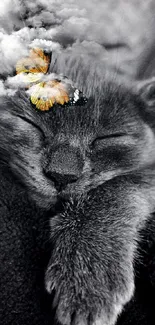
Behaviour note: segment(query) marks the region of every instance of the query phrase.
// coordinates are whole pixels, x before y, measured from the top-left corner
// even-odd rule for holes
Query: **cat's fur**
[[[73,79],[88,97],[88,102],[83,106],[54,107],[49,113],[38,112],[31,105],[27,96],[24,92],[17,93],[14,97],[0,98],[0,153],[1,159],[12,171],[27,188],[29,195],[40,207],[51,211],[51,240],[53,247],[45,279],[47,291],[55,293],[53,304],[56,310],[56,317],[63,325],[74,324],[114,325],[123,307],[132,297],[134,290],[134,258],[136,257],[137,243],[139,239],[139,232],[155,208],[155,146],[153,102],[149,99],[148,106],[149,83],[137,88],[137,92],[129,87],[116,82],[114,77],[108,74],[103,77],[102,66],[93,64],[82,65],[81,61],[72,58],[62,63],[61,59],[56,66],[59,73],[58,66],[64,66],[64,73]],[[59,212],[53,216],[52,209],[58,207]]]

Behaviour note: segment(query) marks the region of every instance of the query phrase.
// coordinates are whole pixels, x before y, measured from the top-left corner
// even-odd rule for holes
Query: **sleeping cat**
[[[50,236],[53,247],[45,278],[45,284],[48,291],[54,293],[53,307],[56,311],[56,318],[63,325],[75,324],[114,325],[125,304],[131,299],[134,291],[134,262],[140,229],[144,227],[146,221],[155,210],[155,147],[153,99],[154,80],[132,86],[116,81],[114,75],[104,72],[102,65],[83,61],[75,58],[64,59],[60,58],[55,65],[56,73],[60,72],[60,65],[67,77],[71,78],[89,99],[84,105],[61,106],[56,105],[47,113],[36,111],[25,92],[18,92],[12,97],[0,97],[0,104],[0,156],[2,161],[7,164],[27,189],[30,197],[42,209],[51,211],[50,227],[51,231]],[[53,217],[53,208],[57,211]]]

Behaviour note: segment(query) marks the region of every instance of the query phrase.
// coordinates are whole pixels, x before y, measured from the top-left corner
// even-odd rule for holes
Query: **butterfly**
[[[41,73],[45,74],[48,71],[51,60],[51,53],[47,53],[41,49],[39,48],[33,48],[35,49],[31,49],[30,52],[29,57],[26,57],[19,60],[16,65],[16,72],[17,74],[22,73],[30,73],[34,74],[37,73]]]
[[[34,48],[30,50],[29,56],[21,59],[17,62],[16,67],[16,74],[22,74],[24,83],[25,83],[25,88],[27,88],[31,103],[39,110],[43,111],[47,111],[54,106],[54,104],[64,105],[68,104],[73,105],[77,103],[81,104],[87,101],[85,97],[83,97],[82,92],[72,86],[72,82],[66,78],[61,76],[61,79],[54,79],[46,81],[43,80],[43,76],[47,74],[48,72],[51,61],[51,53],[49,53],[40,48]]]

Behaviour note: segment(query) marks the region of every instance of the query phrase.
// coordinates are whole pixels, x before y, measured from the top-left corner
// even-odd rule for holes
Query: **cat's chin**
[[[76,199],[77,198],[88,193],[90,190],[96,188],[101,185],[107,180],[105,179],[103,180],[102,178],[98,180],[97,178],[97,181],[95,175],[94,178],[87,178],[79,179],[76,183],[70,184],[69,184],[58,193],[59,196],[66,199],[71,197]]]
[[[64,202],[72,200],[70,199],[74,199],[76,200],[83,195],[88,192],[88,188],[87,191],[84,187],[72,186],[68,186],[59,192],[56,189],[52,188],[51,189],[51,193],[48,193],[48,195],[44,195],[43,193],[35,192],[32,193],[31,191],[29,194],[30,198],[34,201],[37,206],[42,209],[49,210],[55,207],[56,204],[61,201],[65,201]]]
[[[88,192],[95,188],[96,188],[115,176],[117,176],[112,173],[108,173],[105,175],[100,174],[97,178],[97,176],[91,177],[85,177],[81,178],[77,181],[75,183],[69,184],[62,188],[58,191],[55,187],[52,181],[50,184],[49,180],[45,179],[43,183],[38,186],[38,183],[36,187],[36,192],[31,193],[33,192],[30,191],[30,195],[32,199],[36,202],[37,206],[44,209],[49,209],[53,208],[56,203],[60,200],[70,201],[70,199],[77,200],[82,196],[84,196],[88,194]]]
[[[61,190],[58,194],[62,197],[66,199],[68,197],[75,197],[80,196],[87,193],[92,189],[97,188],[97,187],[102,185],[106,182],[114,178],[115,177],[128,172],[128,171],[124,172],[121,170],[111,170],[113,171],[102,172],[96,175],[97,174],[91,175],[87,175],[82,177],[77,181],[75,183],[69,184],[63,188]]]

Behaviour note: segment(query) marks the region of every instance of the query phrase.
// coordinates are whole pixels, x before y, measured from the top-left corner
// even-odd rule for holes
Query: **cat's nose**
[[[53,150],[52,150],[49,161],[47,167],[45,171],[47,177],[51,179],[54,183],[58,191],[59,191],[68,184],[72,183],[77,181],[80,176],[82,172],[83,166],[83,159],[78,149],[77,148],[73,148],[68,145],[69,146],[63,145],[62,145]]]
[[[63,175],[55,172],[50,172],[48,175],[48,176],[54,183],[57,190],[59,191],[63,188],[68,184],[76,182],[78,178],[77,176],[72,174],[68,175],[63,174],[65,175]]]

